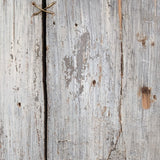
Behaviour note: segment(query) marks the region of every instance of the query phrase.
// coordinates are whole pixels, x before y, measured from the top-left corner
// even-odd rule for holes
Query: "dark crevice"
[[[121,80],[122,82],[123,76],[123,44],[121,40]],[[121,90],[121,96],[122,94],[122,89]],[[120,86],[122,87],[122,85]],[[121,84],[122,84],[123,83],[121,83]]]
[[[44,159],[47,160],[47,133],[48,125],[47,127],[48,121],[48,108],[47,103],[48,105],[47,92],[47,70],[46,55],[46,13],[44,12],[42,12],[42,57],[43,73],[43,84],[44,100]],[[45,8],[46,6],[46,0],[42,0],[42,8]]]
[[[120,68],[121,66],[120,70],[121,78],[120,95],[120,98],[118,112],[119,120],[119,124],[120,126],[117,138],[113,148],[110,151],[108,155],[108,156],[107,160],[109,160],[111,156],[112,152],[114,152],[116,150],[118,142],[119,142],[120,137],[123,132],[122,127],[122,118],[121,111],[122,113],[121,109],[122,105],[123,87],[123,76],[124,68],[123,53],[123,38],[122,23],[123,22],[122,15],[122,0],[118,0],[118,8],[119,20],[119,24],[120,28],[119,29],[120,49],[121,58],[120,59]],[[125,160],[126,160],[126,156],[125,155]],[[126,149],[125,150],[126,152]]]

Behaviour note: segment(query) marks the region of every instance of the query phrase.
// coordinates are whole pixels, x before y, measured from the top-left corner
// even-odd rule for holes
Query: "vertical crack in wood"
[[[121,70],[121,80],[120,95],[120,99],[118,111],[119,121],[120,127],[119,131],[114,147],[110,150],[107,160],[109,160],[112,153],[116,148],[119,141],[119,139],[122,133],[122,123],[121,110],[122,102],[123,86],[123,64],[124,66],[123,61],[123,45],[122,38],[123,40],[122,33],[122,0],[118,0],[118,10],[119,20],[119,24],[120,30],[119,28],[120,43],[121,57],[120,61],[121,65],[120,64]],[[126,160],[126,156],[125,154],[125,158]],[[126,153],[126,148],[125,151]]]
[[[48,105],[47,88],[47,71],[46,56],[46,13],[44,12],[42,12],[42,57],[43,73],[43,86],[44,102],[44,159],[47,160],[47,138],[48,140],[47,136],[48,122],[48,107],[47,103]],[[46,0],[42,0],[42,8],[45,8],[46,6]]]
[[[119,110],[118,114],[119,112],[119,119],[120,127],[119,134],[117,142],[118,143],[119,138],[122,132],[122,124],[121,120],[122,122],[121,111],[122,100],[122,96],[123,92],[122,94],[123,88],[122,89],[123,85],[123,49],[122,34],[122,1],[120,0],[118,0],[118,11],[119,17],[120,31],[120,43],[121,57],[121,82],[120,95],[120,99]]]

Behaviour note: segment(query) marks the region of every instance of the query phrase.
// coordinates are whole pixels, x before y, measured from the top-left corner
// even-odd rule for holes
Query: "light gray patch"
[[[114,66],[113,68],[114,65],[113,60],[112,60],[110,55],[106,53],[106,64],[107,64],[110,71],[111,72],[113,73],[114,72],[113,70]]]
[[[76,61],[77,59],[77,66],[76,71],[77,69],[76,79],[79,84],[83,78],[82,71],[86,69],[87,59],[86,54],[87,50],[87,46],[89,46],[89,44],[90,36],[88,32],[85,32],[80,38],[80,39],[76,45],[75,46],[76,50],[77,49]]]
[[[84,32],[86,33],[83,33],[77,43],[74,47],[74,48],[76,52],[75,51],[77,66],[75,70],[77,72],[75,73],[76,77],[75,77],[78,84],[79,84],[79,88],[78,95],[82,94],[84,87],[82,84],[82,80],[84,79],[83,71],[86,69],[87,65],[88,56],[87,55],[87,49],[89,48],[90,36],[88,32]]]
[[[73,58],[74,57],[70,57],[66,56],[64,58],[65,68],[66,66],[65,73],[66,87],[68,87],[72,79],[72,75],[74,71]]]
[[[0,123],[0,135],[1,137],[4,133],[4,128],[1,120]]]
[[[83,77],[82,77],[83,63],[83,56],[80,52],[76,57],[77,63],[77,74],[76,78],[79,83]]]
[[[40,50],[40,46],[38,42],[37,42],[35,46],[35,52],[37,56],[38,58],[39,56]]]
[[[75,47],[78,49],[78,53],[82,53],[86,52],[87,47],[89,44],[90,36],[88,32],[86,32],[83,34],[82,35],[80,38],[80,39]]]
[[[84,90],[84,86],[82,84],[79,89],[79,95],[82,94],[83,90]]]
[[[90,54],[89,59],[92,60],[96,59],[100,57],[100,54],[98,53],[95,55],[91,55]]]
[[[37,95],[35,98],[35,101],[39,102],[37,101],[39,101],[39,97]]]
[[[90,36],[88,32],[85,32],[80,38],[77,43],[74,47],[74,52],[73,52],[76,57],[76,68],[74,68],[74,65],[73,56],[69,57],[70,56],[65,56],[64,59],[65,69],[64,74],[65,72],[66,87],[68,87],[72,79],[72,77],[73,73],[74,73],[76,80],[79,85],[79,89],[78,94],[79,95],[83,92],[84,86],[80,83],[82,82],[80,81],[84,79],[83,72],[86,69],[87,65],[87,47],[89,47]]]
[[[33,85],[34,83],[34,89],[36,89],[37,76],[36,72],[34,72]]]

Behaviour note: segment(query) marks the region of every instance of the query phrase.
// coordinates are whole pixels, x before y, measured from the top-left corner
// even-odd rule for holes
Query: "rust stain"
[[[122,4],[121,0],[118,0],[118,8],[119,18],[120,28],[122,31]]]
[[[146,39],[144,39],[146,38],[142,39],[142,45],[145,46],[145,45],[146,41],[145,43]]]
[[[142,94],[142,105],[143,109],[149,109],[151,104],[151,89],[147,87],[144,86],[144,88],[143,86],[141,90]]]
[[[151,46],[154,46],[156,44],[153,42],[151,42]]]
[[[153,95],[153,99],[156,100],[157,100],[157,96],[155,95]]]
[[[118,0],[118,10],[119,18],[120,32],[120,36],[121,44],[120,42],[121,56],[121,86],[122,86],[123,72],[123,48],[122,35],[122,0]],[[121,92],[122,94],[122,91]]]
[[[147,46],[146,45],[147,36],[146,36],[142,34],[137,33],[136,35],[138,43],[139,42],[141,42],[143,47]]]
[[[122,1],[120,0],[118,0],[118,11],[119,17],[120,31],[120,39],[122,39]]]
[[[107,108],[108,107],[104,106],[102,112],[102,116],[104,116],[105,111],[106,113]]]

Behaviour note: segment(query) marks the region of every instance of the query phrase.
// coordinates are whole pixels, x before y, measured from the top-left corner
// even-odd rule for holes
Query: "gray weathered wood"
[[[56,6],[52,9],[56,14],[55,16],[47,15],[47,73],[48,95],[48,159],[63,160],[105,160],[109,159],[118,160],[125,160],[125,149],[123,137],[121,130],[121,66],[121,47],[119,17],[120,19],[119,4],[117,0],[110,1],[106,0],[57,0]],[[53,1],[49,0],[46,2],[49,4]]]
[[[127,0],[123,0],[122,4],[123,18],[123,43],[124,65],[123,90],[122,110],[122,114],[123,134],[125,138],[126,150],[126,156],[128,160],[160,160],[160,151],[159,147],[160,141],[160,98],[160,74],[159,70],[160,66],[160,45],[159,47],[160,33],[159,31],[160,27],[160,23],[159,19],[160,13],[160,1],[152,0],[135,0],[131,1]]]
[[[41,16],[34,17],[31,19],[32,13],[38,10],[32,6],[32,0],[1,0],[0,3],[0,72],[0,160],[40,160],[44,159],[44,109],[43,98],[42,75],[42,37]],[[41,0],[37,0],[36,3],[41,6]]]
[[[39,10],[32,6],[32,1],[25,0],[21,1],[15,0],[11,1],[1,0],[0,5],[1,14],[0,17],[0,71],[0,160],[44,160],[44,138],[44,125],[48,125],[47,136],[47,152],[48,160],[155,160],[159,160],[160,154],[159,146],[160,142],[160,112],[159,103],[160,91],[159,60],[160,56],[159,37],[160,36],[159,29],[160,3],[156,0],[86,0],[57,0],[56,6],[47,9],[56,12],[55,17],[47,13],[47,83],[48,105],[48,124],[44,123],[44,102],[42,76],[42,25],[41,14],[32,18],[31,15]],[[42,0],[37,0],[36,4],[41,6]],[[47,0],[47,5],[54,1]]]

